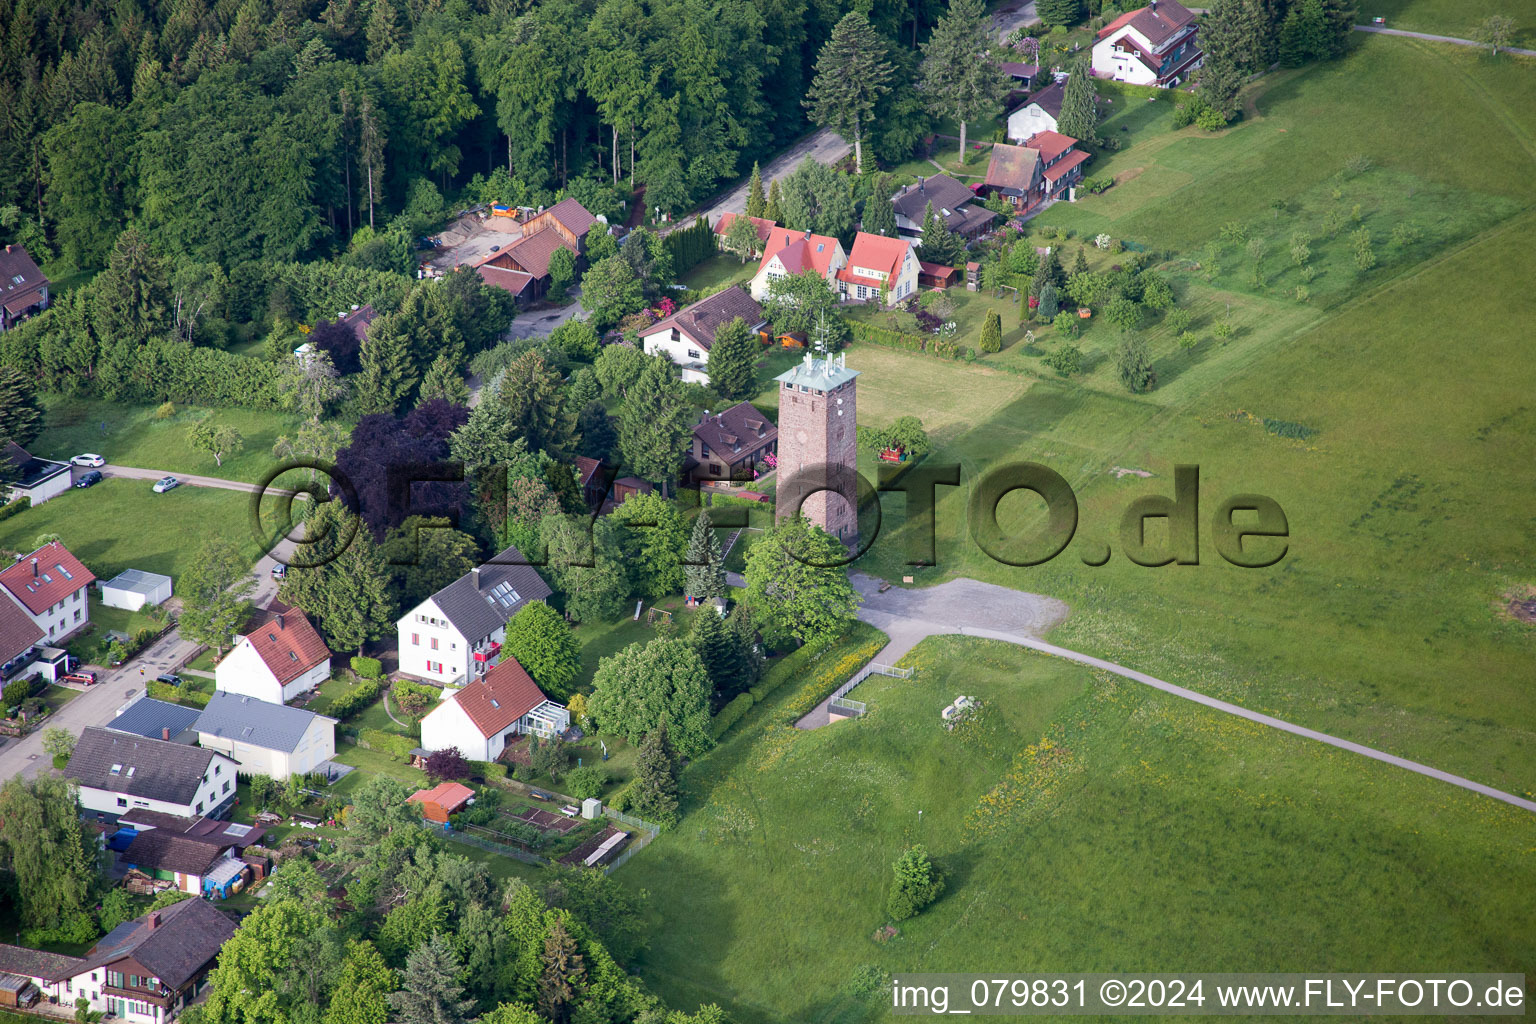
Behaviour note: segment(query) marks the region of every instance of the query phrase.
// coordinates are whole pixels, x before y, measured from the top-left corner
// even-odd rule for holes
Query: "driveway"
[[[1370,25],[1355,25],[1354,30],[1374,34],[1397,36],[1464,46],[1483,48],[1488,46],[1488,44],[1469,39],[1387,28]],[[1536,50],[1513,47],[1501,47],[1500,52],[1532,57],[1536,57]]]
[[[254,494],[259,488],[254,484],[218,478],[152,469],[120,466],[109,464],[100,468],[104,477],[134,479],[149,481],[156,481],[166,476],[174,476],[184,486],[188,485],[233,490]],[[77,477],[88,470],[75,469]]]
[[[510,326],[506,335],[509,340],[546,337],[562,324],[584,312],[579,301],[581,293],[579,286],[573,286],[567,293],[574,301],[564,307],[519,313]]]
[[[197,645],[182,638],[174,629],[120,669],[101,672],[103,678],[98,684],[83,689],[75,699],[63,706],[43,728],[64,727],[77,736],[87,727],[107,724],[126,705],[144,694],[148,682],[169,671],[191,656]],[[0,782],[17,775],[32,777],[42,768],[51,767],[51,760],[42,750],[41,729],[21,739],[6,739],[0,749]],[[252,571],[258,585],[251,598],[259,608],[276,594],[277,584],[270,575],[276,562],[270,554],[260,559]],[[287,541],[278,544],[277,553],[291,552],[293,546]]]

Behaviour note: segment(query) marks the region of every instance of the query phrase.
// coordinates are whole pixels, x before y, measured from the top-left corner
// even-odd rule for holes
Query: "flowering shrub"
[[[1109,250],[1113,240],[1107,233],[1101,233],[1095,237],[1094,242],[1097,249],[1104,250]]]
[[[764,464],[770,469],[776,469],[778,465],[777,455],[774,453],[769,453],[763,457]]]

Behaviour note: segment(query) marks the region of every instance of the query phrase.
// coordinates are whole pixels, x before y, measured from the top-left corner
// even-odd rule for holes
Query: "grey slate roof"
[[[178,903],[119,926],[98,943],[87,956],[86,970],[95,969],[130,955],[171,990],[179,989],[214,959],[222,947],[234,934],[235,926],[230,917],[205,900],[194,898]],[[150,920],[158,912],[159,925],[151,928]]]
[[[193,746],[136,736],[99,727],[88,727],[83,731],[65,770],[66,776],[77,779],[82,786],[132,796],[181,804],[191,803],[215,755],[214,752]]]
[[[192,726],[199,716],[198,710],[143,696],[106,725],[108,729],[152,739],[163,739],[162,730],[169,729],[169,739],[173,739]]]
[[[523,564],[527,561],[515,546],[509,546],[486,563],[433,594],[431,600],[459,632],[472,643],[490,635],[498,629],[528,601],[548,599],[553,592],[531,565]]]
[[[158,828],[137,834],[121,856],[123,862],[147,872],[165,870],[202,876],[221,857],[226,846],[204,842]]]
[[[927,203],[931,202],[938,213],[947,220],[976,198],[970,188],[944,173],[921,179],[916,183],[905,186],[894,196],[892,201],[897,213],[913,221],[921,223],[925,215]]]
[[[293,753],[315,719],[325,717],[307,710],[268,702],[252,697],[224,691],[217,691],[193,726],[200,735],[211,735],[273,750]]]
[[[7,944],[0,944],[0,972],[49,981],[58,981],[76,976],[87,961],[79,958]]]

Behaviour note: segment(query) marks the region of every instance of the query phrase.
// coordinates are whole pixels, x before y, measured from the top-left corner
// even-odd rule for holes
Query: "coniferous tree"
[[[748,185],[746,208],[746,215],[750,218],[764,218],[766,207],[766,201],[759,163],[754,162]]]
[[[663,724],[645,736],[638,753],[635,770],[635,780],[630,791],[631,805],[641,817],[663,826],[676,823],[679,807],[675,758],[668,738],[666,726]]]
[[[0,448],[7,442],[13,442],[24,447],[32,442],[42,430],[44,419],[43,411],[34,382],[18,370],[10,366],[0,366]]]
[[[893,238],[898,237],[898,230],[893,203],[890,198],[889,177],[884,174],[876,176],[870,195],[866,200],[863,208],[862,229],[867,233]]]
[[[1069,27],[1076,24],[1082,17],[1081,0],[1038,0],[1036,10],[1037,15],[1044,25]]]
[[[383,636],[392,626],[395,612],[388,570],[382,552],[359,517],[346,509],[338,499],[321,504],[305,523],[306,535],[315,541],[296,557],[280,589],[281,600],[298,607],[317,620],[317,627],[332,650],[361,650],[363,643]]]
[[[434,933],[428,940],[410,953],[402,979],[402,990],[390,994],[388,999],[402,1024],[466,1024],[474,1008],[474,1001],[463,997],[463,987],[458,979],[461,971],[461,962],[450,941],[441,934]]]
[[[830,128],[854,146],[856,173],[862,174],[863,138],[878,100],[890,90],[893,68],[888,59],[888,45],[862,13],[855,10],[847,13],[836,25],[818,57],[815,76],[805,102],[812,121],[819,126]]]
[[[922,47],[924,58],[920,69],[919,90],[926,98],[930,109],[936,116],[953,116],[960,125],[959,148],[961,161],[965,159],[968,122],[994,117],[1010,89],[1010,84],[991,48],[993,29],[982,0],[951,0],[948,12],[938,21],[929,39]]]
[[[714,532],[707,508],[701,509],[695,520],[685,557],[685,595],[697,601],[707,601],[725,594],[727,584],[720,544]]]
[[[960,238],[948,229],[931,201],[926,205],[920,250],[923,261],[946,265],[952,265],[964,255],[964,245]]]
[[[723,703],[719,695],[726,690],[735,692],[732,678],[735,665],[734,642],[722,617],[716,613],[713,607],[705,607],[695,618],[689,640],[704,666],[712,690],[716,695],[716,705]]]
[[[1089,267],[1084,248],[1079,246],[1077,252],[1073,268],[1073,274],[1085,274],[1089,272]]]
[[[1209,54],[1197,73],[1200,97],[1223,118],[1230,121],[1236,113],[1238,93],[1242,85],[1242,74],[1229,59]]]
[[[686,452],[686,443],[692,429],[692,409],[684,395],[673,364],[664,356],[648,358],[640,377],[628,391],[619,425],[619,446],[628,464],[644,479],[660,482],[665,493],[681,468]]]
[[[993,310],[988,312],[980,338],[979,349],[984,353],[995,353],[1001,351],[1001,320],[1000,315],[997,311]]]
[[[117,346],[133,347],[143,344],[148,338],[165,330],[169,326],[168,301],[169,293],[168,278],[163,262],[151,248],[148,239],[136,228],[129,228],[118,236],[107,269],[96,279],[91,290],[96,302],[95,325],[104,342]]]
[[[394,413],[398,411],[418,385],[419,377],[416,365],[411,353],[407,335],[396,314],[381,316],[371,324],[361,350],[361,372],[357,390],[366,411]]]
[[[538,984],[536,1006],[541,1015],[555,1024],[565,1024],[586,980],[584,961],[562,917],[556,917],[545,940],[541,961],[543,969]]]
[[[708,352],[707,370],[711,389],[723,398],[732,401],[746,400],[754,396],[759,389],[757,366],[762,347],[745,321],[739,316],[716,330],[716,337]]]
[[[764,213],[764,218],[778,224],[783,224],[782,196],[780,182],[776,179],[770,182]]]
[[[1046,282],[1040,291],[1037,314],[1040,319],[1047,321],[1053,319],[1059,310],[1059,299],[1056,285],[1052,282]]]
[[[470,398],[470,390],[459,369],[459,362],[455,357],[455,353],[446,351],[438,355],[423,377],[418,394],[418,404],[435,399],[441,398],[455,405],[467,405]]]
[[[1064,89],[1061,110],[1057,120],[1059,133],[1085,141],[1095,139],[1095,131],[1098,120],[1097,98],[1088,62],[1080,58],[1074,63]]]

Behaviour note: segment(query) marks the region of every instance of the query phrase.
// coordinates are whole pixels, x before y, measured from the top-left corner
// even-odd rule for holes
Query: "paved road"
[[[1047,643],[1038,636],[1066,617],[1067,607],[1060,601],[962,578],[921,590],[893,588],[881,595],[876,580],[855,572],[850,578],[865,599],[858,617],[887,633],[892,641],[874,660],[891,665],[926,636],[955,633],[1004,641],[1119,675],[1177,697],[1275,729],[1342,749],[1535,812],[1536,802],[1435,768],[1238,706],[1165,681],[1115,663]]]
[[[804,137],[760,169],[765,193],[771,182],[787,176],[808,156],[824,164],[834,164],[848,155],[853,148],[839,136],[827,129],[822,129]],[[702,215],[712,224],[725,212],[744,213],[746,209],[747,190],[749,179],[745,179],[729,192],[716,198],[687,219],[676,222],[669,230],[676,230],[689,226]]]
[[[61,709],[45,727],[64,727],[77,736],[87,726],[103,725],[114,717],[124,705],[143,695],[147,682],[168,671],[192,654],[197,645],[182,638],[174,628],[148,649],[119,670],[100,670],[101,682],[84,690]],[[20,739],[6,739],[0,749],[0,782],[16,775],[35,776],[40,768],[51,767],[51,761],[42,749],[40,730]],[[270,575],[277,561],[269,554],[260,559],[251,572],[258,583],[251,599],[260,607],[276,594],[277,584]],[[291,553],[292,545],[285,540],[275,550],[280,555]]]
[[[1468,39],[1394,29],[1369,25],[1355,25],[1354,30],[1375,34],[1398,36],[1479,48],[1485,48],[1488,44]],[[1500,52],[1511,53],[1525,56],[1536,57],[1536,50],[1511,47],[1503,47]]]
[[[992,15],[992,23],[996,34],[1001,41],[1007,42],[1008,38],[1015,30],[1038,23],[1035,0],[1021,4],[1013,3],[1005,5]]]

